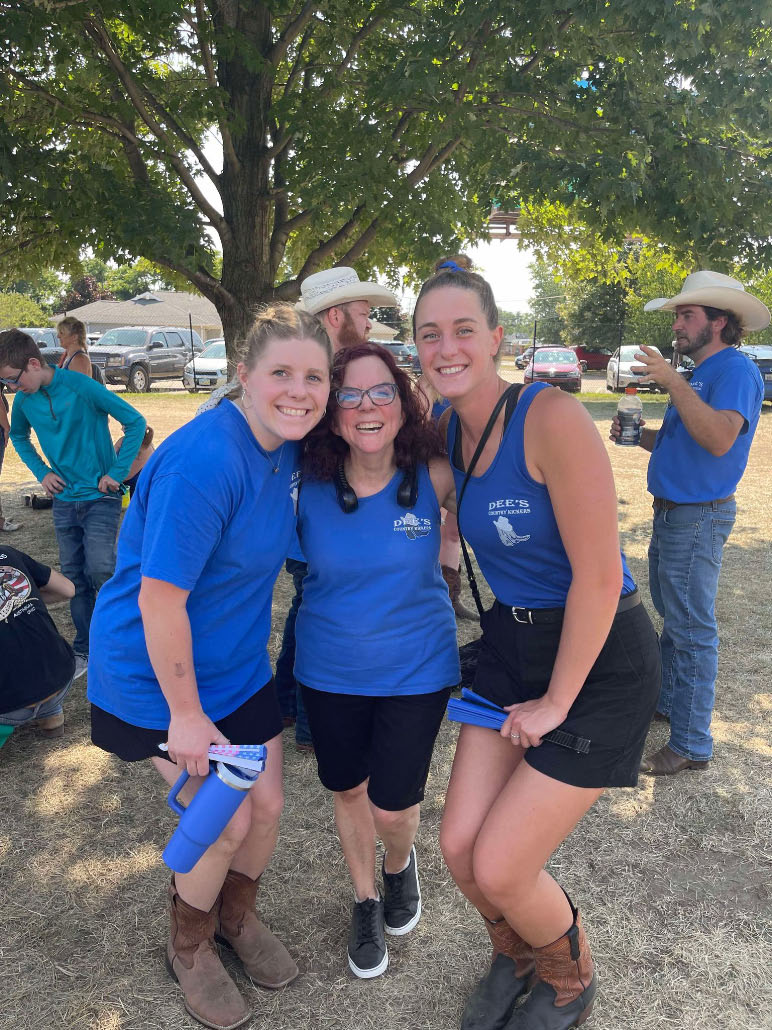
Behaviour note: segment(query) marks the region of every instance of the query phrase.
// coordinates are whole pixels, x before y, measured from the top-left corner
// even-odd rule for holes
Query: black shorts
[[[661,675],[658,641],[646,609],[640,604],[615,616],[608,638],[560,729],[591,740],[589,754],[580,754],[548,741],[525,751],[525,759],[532,767],[556,780],[580,787],[633,786],[637,783],[640,760],[659,694]],[[515,621],[510,608],[498,602],[480,619],[483,630],[474,690],[502,707],[541,697],[548,688],[561,634],[562,622],[532,625]]]
[[[314,744],[320,781],[329,791],[338,792],[353,789],[369,777],[368,796],[374,805],[386,811],[402,811],[422,801],[435,740],[444,716],[450,694],[450,687],[432,693],[391,697],[336,693],[313,689],[300,684]]]
[[[91,709],[91,738],[93,744],[125,761],[131,762],[153,757],[168,758],[167,752],[158,749],[158,744],[168,741],[168,729],[161,730],[135,726],[92,704]],[[215,721],[217,728],[234,744],[263,744],[282,732],[282,719],[274,683],[272,679],[229,715]]]

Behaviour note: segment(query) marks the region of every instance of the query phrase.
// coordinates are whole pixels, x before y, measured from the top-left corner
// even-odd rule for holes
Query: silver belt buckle
[[[511,610],[514,618],[517,623],[524,624],[529,624],[533,625],[532,614],[531,610],[523,607],[512,607]],[[524,614],[528,617],[520,618],[521,614]]]

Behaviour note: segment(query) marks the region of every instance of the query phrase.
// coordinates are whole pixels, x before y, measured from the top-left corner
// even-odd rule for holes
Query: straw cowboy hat
[[[677,296],[670,298],[655,298],[644,305],[644,311],[667,310],[675,310],[676,306],[693,305],[713,307],[723,311],[730,312],[736,316],[742,328],[747,331],[757,331],[766,328],[770,322],[770,313],[764,303],[745,291],[743,284],[737,280],[721,273],[707,270],[701,270],[688,275],[684,281],[681,291]]]
[[[373,306],[398,306],[399,302],[396,296],[390,291],[374,282],[361,282],[355,270],[349,267],[335,267],[309,275],[301,284],[301,294],[299,305],[312,314],[317,314],[331,307],[353,301],[366,300]]]

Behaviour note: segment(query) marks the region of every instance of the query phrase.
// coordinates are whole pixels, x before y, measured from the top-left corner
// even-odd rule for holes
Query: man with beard
[[[765,387],[755,364],[737,349],[745,332],[765,329],[771,317],[764,303],[747,293],[739,281],[716,272],[701,271],[688,275],[678,296],[648,301],[644,310],[674,310],[675,351],[693,360],[695,368],[689,381],[651,347],[642,346],[637,356],[642,384],[655,384],[669,392],[669,402],[660,429],[642,428],[640,446],[651,452],[647,486],[653,497],[653,530],[649,550],[649,572],[652,601],[665,622],[660,639],[662,683],[656,719],[670,721],[670,742],[643,760],[640,771],[655,776],[676,774],[688,769],[705,769],[714,754],[710,730],[718,659],[718,635],[714,608],[724,545],[733,527],[736,513],[734,491],[743,474],[760,412]],[[615,417],[610,438],[619,437],[619,421]]]
[[[335,352],[367,341],[372,324],[370,320],[371,307],[396,307],[399,301],[392,292],[374,282],[360,282],[355,269],[347,267],[335,267],[308,276],[301,284],[300,306],[318,317],[326,329]],[[288,558],[284,567],[293,579],[295,592],[285,624],[281,650],[276,663],[275,681],[285,725],[295,725],[296,746],[299,751],[313,752],[313,745],[302,698],[294,677],[295,643],[295,621],[302,598],[303,582],[308,567],[299,546]]]

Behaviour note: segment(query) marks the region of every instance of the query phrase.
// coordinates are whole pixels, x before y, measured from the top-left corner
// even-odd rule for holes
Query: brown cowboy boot
[[[465,606],[461,600],[461,578],[459,570],[442,564],[441,569],[443,578],[448,586],[449,594],[453,609],[456,615],[457,619],[478,620],[478,614],[472,611]]]
[[[591,1013],[597,989],[597,979],[591,954],[578,911],[569,900],[574,920],[567,933],[549,945],[534,949],[537,980],[529,995],[515,1011],[506,1026],[506,1030],[565,1030],[582,1025]]]
[[[505,1026],[519,997],[528,990],[535,967],[533,950],[509,925],[503,917],[493,922],[483,915],[484,922],[493,946],[492,963],[488,972],[478,984],[466,1004],[461,1023],[461,1030],[499,1030]]]
[[[222,965],[214,943],[215,909],[206,912],[193,908],[180,898],[172,881],[169,891],[170,937],[167,949],[166,966],[172,978],[178,982],[183,992],[185,1008],[199,1022],[214,1030],[233,1030],[249,1020],[252,1013]]]
[[[216,908],[217,914],[217,939],[228,945],[235,951],[248,975],[261,987],[275,989],[284,987],[298,976],[298,967],[283,945],[259,919],[254,908],[260,877],[254,879],[233,870],[228,871]]]

